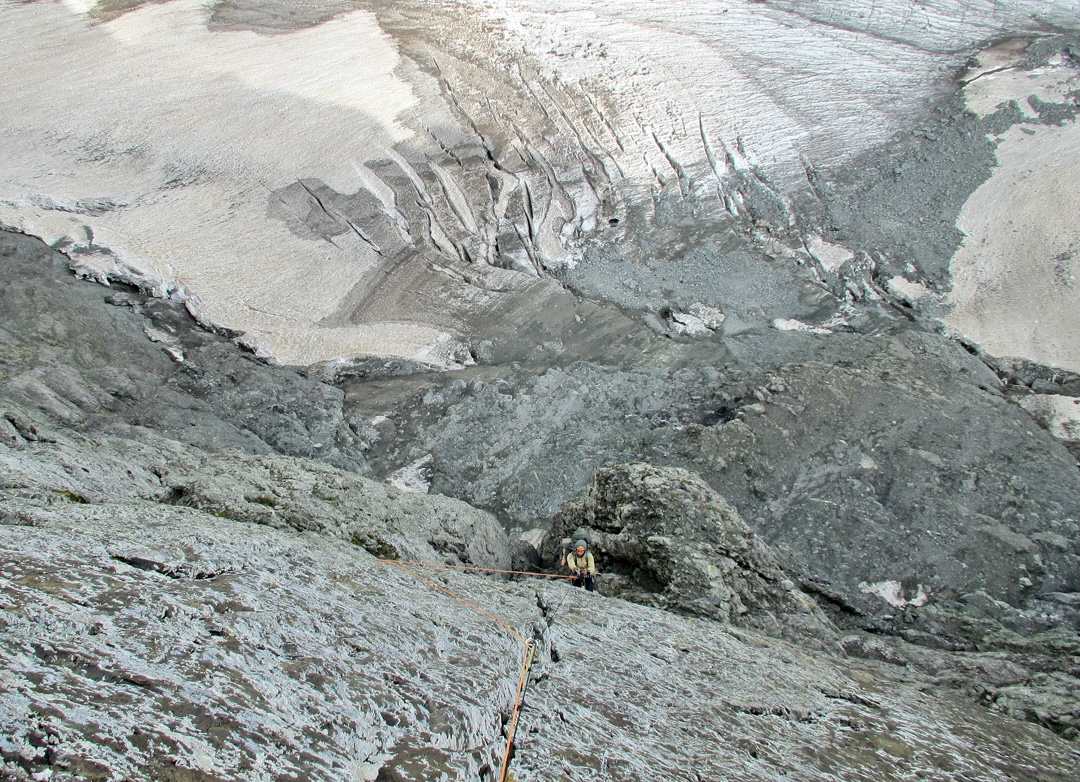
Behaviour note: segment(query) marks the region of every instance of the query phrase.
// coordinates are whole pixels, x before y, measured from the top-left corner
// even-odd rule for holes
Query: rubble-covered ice
[[[306,364],[365,355],[396,356],[450,369],[468,364],[466,344],[496,318],[512,331],[534,301],[558,301],[563,289],[535,284],[537,276],[564,275],[579,290],[629,306],[679,309],[692,301],[725,312],[742,330],[818,316],[828,297],[779,296],[771,259],[809,256],[834,275],[867,248],[841,245],[805,222],[813,204],[860,154],[890,154],[891,140],[922,122],[927,106],[956,92],[955,78],[988,41],[1006,40],[972,59],[965,88],[974,112],[993,111],[1003,98],[1057,100],[1074,87],[1076,68],[1064,58],[1021,67],[1026,41],[1077,26],[1075,3],[1064,0],[965,3],[894,0],[876,4],[776,2],[514,0],[329,4],[321,8],[194,0],[106,3],[86,2],[0,4],[0,39],[7,69],[0,93],[0,224],[41,237],[64,250],[83,273],[187,298],[202,321],[241,333],[258,353],[285,363]],[[1062,327],[1041,326],[1021,345],[1030,325],[982,289],[999,282],[1024,298],[1046,290],[1044,268],[1070,274],[1075,208],[1059,184],[1071,181],[1075,125],[1068,118],[1002,136],[1000,172],[970,200],[960,223],[969,239],[955,260],[954,324],[993,351],[1008,351],[1069,365],[1070,285],[1051,291]],[[613,292],[606,280],[611,264],[635,264],[650,287],[642,292]],[[970,283],[973,253],[995,271],[991,283]],[[1022,205],[1054,195],[1060,208],[1033,212]],[[814,273],[791,263],[796,285],[816,285]]]

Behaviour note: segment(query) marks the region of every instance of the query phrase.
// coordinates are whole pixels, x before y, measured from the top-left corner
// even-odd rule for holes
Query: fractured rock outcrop
[[[597,471],[582,501],[568,503],[554,518],[547,553],[564,536],[587,538],[603,570],[604,593],[739,625],[759,628],[774,633],[816,637],[821,643],[833,640],[834,628],[811,597],[802,592],[782,570],[776,553],[751,531],[736,509],[695,474],[684,469],[636,463],[604,467]]]
[[[346,540],[380,557],[452,564],[464,564],[503,569],[510,565],[511,549],[505,532],[493,516],[459,501],[441,496],[403,493],[392,487],[321,463],[274,454],[256,456],[235,451],[213,454],[173,441],[150,430],[136,431],[133,438],[105,435],[90,438],[73,431],[54,428],[47,420],[0,398],[0,421],[9,424],[9,437],[0,441],[0,491],[48,505],[71,503],[109,506],[113,503],[140,502],[198,509],[215,517],[297,531],[312,531]],[[21,512],[2,510],[5,524],[22,524]],[[20,434],[12,420],[26,433]]]
[[[997,376],[977,357],[940,337],[905,326],[874,336],[853,334],[744,337],[724,344],[739,355],[670,371],[651,366],[617,368],[581,361],[495,382],[476,381],[425,391],[431,406],[405,399],[398,406],[397,438],[380,443],[369,453],[377,472],[382,459],[403,464],[410,448],[433,454],[432,489],[492,510],[511,525],[530,526],[585,490],[592,473],[606,463],[640,461],[684,467],[702,475],[781,556],[786,570],[827,597],[848,622],[874,622],[895,614],[896,607],[868,587],[894,581],[903,588],[905,603],[918,598],[920,586],[933,600],[983,591],[1019,607],[1043,592],[1075,592],[1080,574],[1080,477],[1074,456],[1007,397]],[[363,386],[348,390],[346,410],[363,405]]]
[[[281,456],[253,456],[237,453],[211,454],[194,469],[170,470],[163,479],[169,488],[168,500],[180,505],[199,508],[220,517],[300,530],[313,530],[349,540],[380,557],[509,568],[511,555],[506,533],[496,519],[488,513],[443,496],[410,493],[318,463]]]

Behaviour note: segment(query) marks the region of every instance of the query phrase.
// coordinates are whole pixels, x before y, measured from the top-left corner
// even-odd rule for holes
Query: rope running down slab
[[[516,698],[511,717],[504,757],[500,772],[499,782],[505,782],[507,777],[512,748],[517,722],[530,672],[535,650],[535,641],[527,641],[521,668]]]
[[[522,643],[528,644],[527,640],[510,625],[498,617],[474,604],[435,581],[420,574],[416,573],[394,560],[381,559],[380,561],[391,565],[436,589],[463,603],[475,611],[493,620]]]
[[[541,573],[526,571],[507,570],[476,566],[459,566],[436,563],[419,562],[383,559],[377,561],[393,564],[448,569],[457,569],[461,570],[520,575],[542,578],[565,579],[569,580],[574,578],[574,575]]]
[[[536,647],[535,641],[526,639],[510,625],[498,617],[474,604],[435,581],[409,569],[405,565],[482,571],[555,578],[572,578],[568,576],[543,574],[467,566],[455,566],[416,562],[402,562],[397,560],[379,559],[378,561],[391,565],[466,605],[475,611],[493,620],[522,643],[524,650],[515,702],[512,710],[506,745],[498,782],[506,782],[517,723],[529,677]]]

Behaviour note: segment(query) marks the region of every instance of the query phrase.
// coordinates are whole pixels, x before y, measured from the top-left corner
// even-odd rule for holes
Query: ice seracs
[[[608,264],[656,265],[659,290],[680,331],[716,330],[681,303],[700,301],[753,328],[814,318],[791,296],[756,319],[747,317],[777,273],[775,248],[788,274],[841,276],[867,249],[835,238],[826,224],[809,227],[804,210],[863,153],[888,155],[894,140],[962,82],[972,111],[984,115],[1011,99],[1033,122],[1001,136],[999,171],[972,197],[958,222],[969,238],[953,260],[952,326],[993,352],[1075,367],[1076,287],[1063,283],[1075,273],[1077,196],[1066,185],[1080,177],[1076,123],[1038,124],[1041,101],[1062,105],[1077,86],[1077,68],[1066,56],[1031,65],[1026,41],[1077,24],[1072,0],[1016,1],[960,5],[944,0],[830,4],[613,0],[499,0],[436,4],[411,0],[334,14],[253,3],[239,20],[200,0],[109,4],[72,0],[64,3],[7,3],[0,6],[0,41],[8,70],[2,83],[0,223],[56,244],[89,277],[126,280],[164,295],[183,292],[201,321],[237,332],[263,357],[304,366],[340,358],[392,356],[450,369],[469,365],[467,343],[494,317],[516,328],[512,315],[561,293],[493,279],[492,269],[523,277],[573,276],[574,290],[640,308],[603,287]],[[1034,299],[1050,309],[1037,327],[1016,313]],[[725,287],[733,267],[744,279]],[[968,57],[1000,37],[966,68]],[[683,264],[705,272],[682,276]]]

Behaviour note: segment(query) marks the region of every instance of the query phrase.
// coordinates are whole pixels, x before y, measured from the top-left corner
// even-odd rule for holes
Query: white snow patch
[[[432,455],[428,454],[392,473],[388,478],[388,483],[403,492],[427,494],[430,489],[430,472],[434,460]]]
[[[1065,442],[1080,443],[1080,399],[1061,395],[1035,394],[1022,400],[1019,404],[1056,438]]]
[[[677,333],[692,336],[700,336],[710,334],[721,327],[726,317],[722,310],[697,303],[690,307],[688,312],[673,311],[671,315],[671,329]]]
[[[459,369],[470,366],[475,365],[475,360],[465,344],[446,333],[439,333],[437,337],[431,339],[419,350],[412,356],[414,360],[447,369]]]
[[[827,242],[821,236],[813,235],[807,241],[807,249],[811,256],[820,263],[825,270],[831,273],[835,273],[846,263],[855,257],[855,253],[845,247]]]
[[[903,585],[898,581],[882,581],[871,584],[864,581],[859,584],[860,590],[866,594],[876,594],[892,606],[896,608],[904,608],[910,606],[918,607],[926,605],[929,601],[929,595],[925,592],[922,584],[918,585],[915,596],[910,599],[905,598]]]
[[[936,294],[931,290],[921,283],[909,280],[902,276],[896,276],[888,280],[885,285],[886,289],[893,295],[911,305],[915,305],[924,300],[936,298]]]
[[[182,77],[204,82],[234,78],[257,93],[284,92],[317,103],[335,105],[376,118],[382,127],[395,129],[395,142],[413,135],[397,124],[397,118],[417,102],[411,88],[393,75],[400,57],[371,12],[357,11],[289,34],[268,36],[248,31],[211,32],[206,25],[207,12],[205,0],[174,0],[168,4],[143,6],[103,26],[112,38],[126,46],[146,66],[156,66],[146,55],[153,53],[158,57],[154,76],[160,77],[164,62]]]
[[[385,764],[385,761],[372,763],[364,762],[363,763],[357,762],[354,768],[354,777],[363,782],[374,782],[378,777],[381,770]],[[392,756],[386,756],[387,761]]]
[[[317,362],[353,358],[368,355],[404,356],[439,369],[458,369],[464,365],[454,357],[462,345],[447,334],[421,325],[395,322],[336,327],[313,327],[300,320],[288,321],[275,319],[274,328],[268,335],[261,332],[247,332],[238,341],[260,357],[287,365],[305,365]],[[193,314],[201,321],[219,323],[214,314],[194,309]]]
[[[91,11],[97,3],[98,0],[62,0],[62,4],[74,13],[79,14],[85,14]]]
[[[831,328],[812,326],[795,319],[777,319],[772,322],[773,327],[781,331],[791,331],[806,332],[818,334],[833,334]]]

